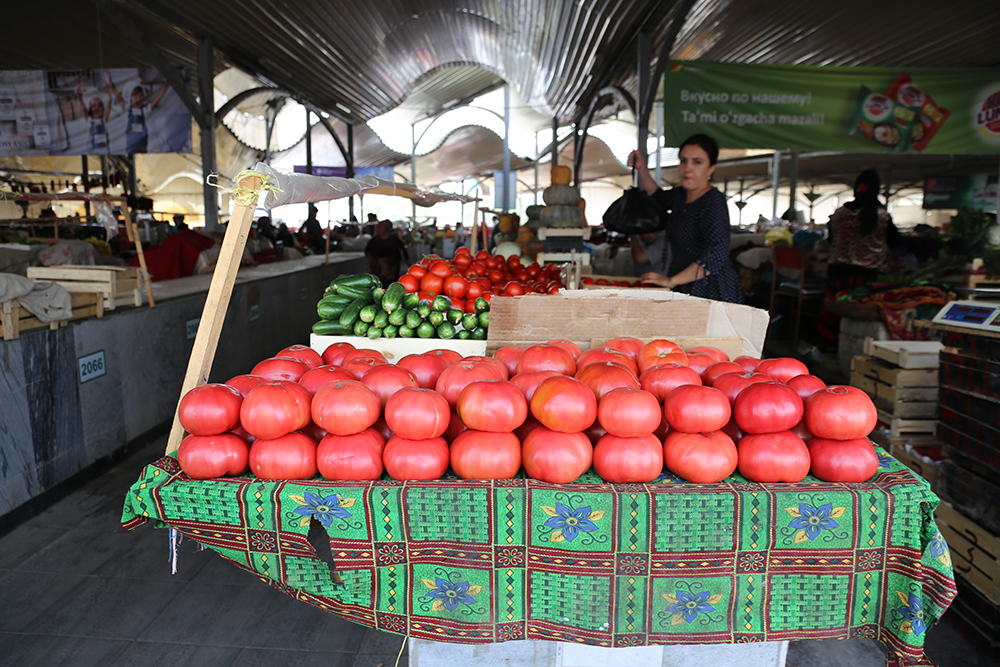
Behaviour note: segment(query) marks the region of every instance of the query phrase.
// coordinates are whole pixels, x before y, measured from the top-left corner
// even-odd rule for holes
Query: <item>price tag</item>
[[[192,340],[196,337],[200,320],[200,318],[196,318],[186,321],[186,336],[187,340]]]
[[[259,304],[255,304],[250,307],[248,313],[248,320],[251,322],[258,320],[260,317],[260,308]]]
[[[80,384],[82,384],[106,375],[107,370],[104,349],[103,350],[78,358],[79,380]]]

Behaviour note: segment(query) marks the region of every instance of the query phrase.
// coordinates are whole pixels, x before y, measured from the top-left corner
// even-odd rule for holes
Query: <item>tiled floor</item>
[[[134,667],[183,665],[254,666],[392,667],[402,644],[402,637],[366,629],[292,599],[188,540],[180,544],[177,575],[169,574],[167,532],[147,526],[126,534],[118,523],[124,494],[144,465],[163,451],[163,440],[154,443],[0,539],[0,665],[52,667]],[[794,642],[789,651],[787,667],[881,667],[885,660],[878,644],[868,640]],[[988,665],[985,653],[977,652],[946,622],[930,631],[928,656],[942,667]],[[405,650],[400,664],[407,664]]]

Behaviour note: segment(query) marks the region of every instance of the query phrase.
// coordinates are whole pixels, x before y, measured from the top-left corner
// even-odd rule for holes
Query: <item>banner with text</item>
[[[861,152],[1000,153],[1000,69],[947,69],[766,65],[671,60],[664,76],[664,121],[666,146],[677,146],[695,132],[713,136],[722,148],[751,148]]]
[[[192,152],[191,116],[187,107],[156,69],[148,68],[130,69],[55,71],[0,71],[0,156],[81,155],[120,155],[136,153]]]

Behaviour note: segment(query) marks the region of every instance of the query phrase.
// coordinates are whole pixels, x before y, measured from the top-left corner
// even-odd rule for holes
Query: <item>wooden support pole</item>
[[[258,176],[242,178],[237,185],[239,189],[248,188],[255,193],[251,201],[246,204],[236,204],[225,235],[217,265],[213,275],[182,387],[181,398],[193,388],[207,383],[234,286],[236,276],[250,230],[257,201],[257,193],[264,183]],[[179,422],[178,414],[176,410],[165,454],[177,451],[185,432]]]

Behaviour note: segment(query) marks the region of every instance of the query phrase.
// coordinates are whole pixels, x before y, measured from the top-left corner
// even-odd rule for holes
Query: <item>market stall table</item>
[[[876,638],[888,645],[892,664],[922,664],[925,634],[956,595],[949,552],[932,518],[938,501],[926,482],[880,451],[880,470],[869,483],[832,485],[809,477],[797,484],[758,484],[736,475],[718,484],[694,485],[667,474],[651,484],[604,484],[591,470],[572,485],[554,485],[527,479],[471,481],[449,477],[433,482],[262,481],[249,476],[195,482],[186,476],[171,455],[147,466],[127,497],[121,521],[128,530],[153,519],[211,548],[274,587],[302,601],[366,626],[413,637],[470,644],[527,639],[568,641],[603,646],[720,643],[860,637]],[[327,532],[339,584],[307,540],[311,524]]]

